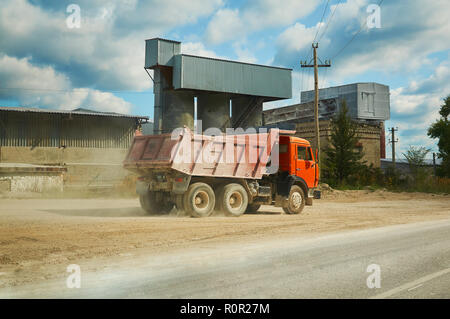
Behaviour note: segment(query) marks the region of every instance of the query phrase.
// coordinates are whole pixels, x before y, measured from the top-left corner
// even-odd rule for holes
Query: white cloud
[[[296,23],[286,29],[278,36],[277,43],[278,47],[282,47],[284,51],[285,50],[290,52],[295,51],[305,50],[309,47],[311,47],[315,34],[319,24],[314,27],[308,28],[304,25],[300,23]]]
[[[131,109],[131,104],[118,97],[111,93],[85,88],[72,88],[70,80],[63,74],[56,72],[51,66],[40,67],[32,65],[29,58],[25,58],[19,59],[5,55],[0,55],[0,83],[2,83],[2,89],[0,89],[0,98],[16,98],[23,106],[42,107],[71,110],[79,107],[83,107],[101,111],[108,111],[128,114]]]
[[[214,51],[210,50],[207,50],[203,44],[204,43],[198,42],[187,42],[185,43],[181,43],[181,49],[182,53],[192,55],[202,56],[206,57],[215,58],[224,58],[224,57],[217,55]]]
[[[427,55],[433,52],[441,51],[449,49],[450,37],[450,23],[447,13],[450,9],[450,2],[443,0],[434,1],[432,6],[424,6],[423,1],[412,0],[406,5],[401,2],[393,2],[385,1],[381,8],[382,25],[380,29],[367,29],[365,25],[367,17],[366,9],[370,0],[349,0],[337,7],[336,11],[325,35],[321,37],[326,27],[322,27],[317,38],[321,38],[318,52],[321,59],[329,59],[334,57],[346,44],[351,43],[332,62],[332,68],[329,70],[336,84],[348,77],[358,75],[370,70],[384,71],[388,74],[395,72],[410,72],[428,63]],[[275,62],[287,66],[293,66],[300,59],[306,59],[310,52],[310,47],[317,30],[317,25],[308,28],[298,23],[287,28],[278,38]],[[362,31],[350,42],[362,25]],[[328,16],[333,12],[336,6],[331,6]]]
[[[26,88],[32,90],[38,89],[65,90],[70,88],[70,80],[65,75],[55,72],[51,66],[39,67],[34,66],[29,62],[30,58],[25,58],[19,59],[0,54],[0,77],[2,85],[2,88],[9,88],[13,89],[20,88]]]
[[[247,5],[239,9],[232,9],[224,8],[217,11],[209,23],[205,35],[208,42],[215,44],[219,44],[237,38],[243,38],[250,33],[269,28],[289,25],[298,19],[306,16],[312,12],[319,3],[319,1],[303,0],[288,0],[281,2],[277,0],[260,0],[256,1],[249,1]]]
[[[249,63],[257,63],[257,59],[250,49],[244,47],[243,43],[239,42],[233,43],[233,47],[239,61]]]
[[[206,37],[207,41],[214,44],[218,44],[235,38],[241,34],[244,25],[239,16],[239,10],[237,9],[233,10],[229,9],[222,9],[217,11],[211,20],[207,28],[206,33]]]
[[[405,152],[409,145],[423,146],[436,149],[436,141],[427,137],[426,133],[428,128],[434,121],[440,117],[439,112],[440,107],[443,103],[443,99],[450,94],[450,65],[448,61],[444,61],[436,68],[435,72],[425,79],[418,81],[411,81],[407,87],[402,87],[391,90],[391,119],[386,125],[398,127],[399,131],[400,141],[398,145],[400,152]]]
[[[200,0],[183,1],[179,0],[160,0],[148,1],[126,0],[112,2],[99,0],[93,1],[81,0],[77,2],[81,9],[81,28],[68,29],[66,23],[66,7],[63,1],[34,1],[42,6],[34,5],[25,0],[4,0],[0,9],[0,52],[20,58],[30,56],[34,65],[52,65],[54,69],[67,75],[75,87],[89,87],[102,90],[141,90],[150,89],[151,83],[143,69],[145,39],[160,36],[174,27],[196,22],[199,18],[211,13],[221,4],[221,0],[204,1]]]

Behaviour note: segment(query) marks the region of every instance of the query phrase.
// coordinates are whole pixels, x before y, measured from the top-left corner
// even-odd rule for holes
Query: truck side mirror
[[[319,163],[318,150],[317,148],[315,152],[315,157],[316,163]]]

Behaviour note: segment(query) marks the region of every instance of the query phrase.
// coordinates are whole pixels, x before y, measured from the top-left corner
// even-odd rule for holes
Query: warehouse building
[[[148,122],[148,117],[128,115],[109,112],[99,112],[81,108],[70,111],[19,107],[0,107],[0,178],[11,180],[10,184],[3,183],[2,190],[13,190],[14,180],[10,177],[16,173],[20,175],[29,175],[33,173],[47,176],[63,175],[64,181],[64,187],[82,188],[91,187],[110,187],[124,179],[128,174],[121,166],[137,128]],[[33,186],[28,187],[22,186],[17,189],[36,189],[36,178]],[[41,180],[39,185],[46,184]]]

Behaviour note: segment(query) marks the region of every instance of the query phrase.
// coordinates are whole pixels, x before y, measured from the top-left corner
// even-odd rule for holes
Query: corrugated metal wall
[[[208,58],[186,55],[174,55],[173,85],[175,89],[190,89],[201,90],[258,96],[276,99],[283,99],[292,97],[291,69],[288,69],[230,61]]]
[[[356,119],[375,120],[380,120],[382,121],[390,119],[390,99],[389,86],[371,82],[369,83],[357,83],[320,89],[319,94],[319,99],[333,99],[335,98],[341,100],[345,99],[351,116]],[[304,103],[310,102],[314,100],[315,91],[305,91],[301,92],[301,102]]]
[[[136,119],[130,118],[79,115],[73,114],[69,117],[69,115],[42,113],[0,111],[0,146],[44,147],[61,147],[106,148],[128,148],[133,138],[135,129]]]

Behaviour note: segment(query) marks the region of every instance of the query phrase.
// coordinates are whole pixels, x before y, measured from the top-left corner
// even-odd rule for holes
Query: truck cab
[[[290,176],[294,176],[303,181],[309,189],[315,188],[318,184],[319,174],[318,164],[316,159],[316,155],[308,141],[298,137],[281,135],[280,138],[279,154],[280,162],[279,160],[280,171],[287,172]]]

